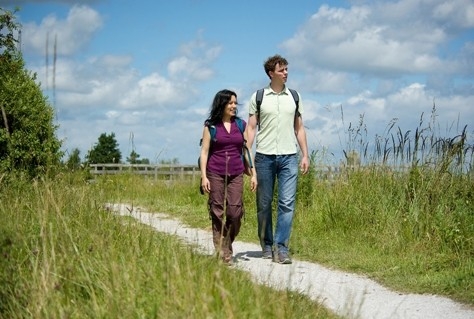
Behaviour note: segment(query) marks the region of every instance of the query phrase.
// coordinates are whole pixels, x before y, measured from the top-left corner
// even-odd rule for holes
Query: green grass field
[[[104,209],[104,203],[125,203],[174,216],[193,227],[210,229],[206,198],[198,193],[199,180],[157,180],[134,175],[104,176],[91,180],[87,172],[75,172],[32,181],[12,175],[0,175],[0,318],[328,318],[337,317],[302,295],[286,291],[275,291],[253,283],[247,274],[232,268],[224,267],[216,258],[194,254],[176,238],[158,233],[132,219],[114,215]],[[315,170],[317,161],[325,162],[312,153],[312,172],[299,178],[296,210],[290,247],[293,258],[320,263],[329,267],[365,275],[397,291],[443,295],[472,306],[474,302],[474,205],[473,146],[466,143],[466,131],[451,139],[430,138],[417,129],[415,141],[409,142],[401,131],[379,143],[374,155],[366,154],[363,140],[361,150],[364,165],[359,165],[353,153],[347,153],[347,164],[335,178],[329,180],[316,178],[324,174]],[[238,240],[257,243],[255,197],[246,183],[245,198],[246,214]],[[404,171],[395,170],[390,164],[409,164]],[[354,141],[360,137],[359,131],[355,130]]]
[[[306,297],[287,291],[276,291],[253,283],[248,274],[225,266],[215,258],[196,254],[175,237],[161,234],[127,217],[118,217],[103,209],[103,203],[119,198],[130,200],[134,189],[148,189],[149,194],[143,197],[166,197],[165,191],[142,180],[131,177],[120,177],[115,180],[105,178],[93,184],[86,183],[72,175],[64,175],[51,180],[31,183],[18,180],[1,189],[0,198],[0,318],[267,318],[337,318],[326,310]],[[179,186],[184,192],[185,186]]]

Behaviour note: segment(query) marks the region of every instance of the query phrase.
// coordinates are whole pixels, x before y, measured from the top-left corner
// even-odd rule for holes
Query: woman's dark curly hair
[[[222,121],[224,110],[227,105],[230,101],[233,95],[237,100],[237,94],[230,90],[225,89],[216,93],[216,94],[212,103],[211,109],[209,117],[206,121],[207,124],[214,125]]]

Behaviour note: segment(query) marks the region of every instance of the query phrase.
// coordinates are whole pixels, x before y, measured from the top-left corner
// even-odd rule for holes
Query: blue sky
[[[289,60],[289,86],[300,92],[305,110],[303,117],[307,129],[309,149],[331,154],[328,160],[338,163],[342,148],[348,150],[351,143],[347,133],[348,126],[356,127],[362,117],[367,133],[367,142],[372,143],[377,135],[384,136],[388,125],[394,121],[403,132],[416,129],[423,113],[424,123],[429,124],[434,102],[436,106],[436,134],[454,137],[466,124],[472,142],[474,123],[474,4],[471,0],[319,1],[244,0],[237,2],[212,0],[134,1],[91,0],[83,1],[0,0],[0,6],[7,9],[20,8],[17,16],[22,25],[22,50],[28,69],[37,73],[39,82],[56,109],[59,137],[64,140],[64,149],[67,153],[78,147],[83,158],[102,133],[115,133],[124,161],[132,150],[153,162],[177,158],[181,164],[195,164],[199,151],[198,144],[213,95],[220,89],[227,88],[237,91],[241,117],[248,118],[248,101],[253,91],[269,83],[262,66],[266,58],[278,52]],[[56,71],[53,72],[53,55],[55,38],[57,51]],[[56,91],[53,96],[53,73]]]

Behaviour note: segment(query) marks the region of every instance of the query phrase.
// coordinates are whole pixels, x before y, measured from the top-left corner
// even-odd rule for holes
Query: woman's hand
[[[201,180],[201,186],[203,191],[207,193],[210,193],[211,188],[210,187],[210,183],[207,177],[203,177]]]
[[[253,174],[252,175],[250,181],[250,187],[252,192],[255,192],[257,188],[258,185],[256,173],[255,173]]]

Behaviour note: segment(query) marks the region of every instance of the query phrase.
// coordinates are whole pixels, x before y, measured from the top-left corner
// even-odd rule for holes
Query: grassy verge
[[[87,184],[72,175],[63,175],[52,181],[39,181],[32,183],[17,180],[0,186],[0,313],[0,318],[252,318],[337,318],[329,312],[304,296],[286,291],[274,291],[266,287],[254,284],[247,274],[224,266],[214,258],[195,254],[175,237],[158,233],[132,219],[116,216],[102,209],[102,204],[109,200],[122,201],[138,200],[138,193],[143,192],[143,204],[159,197],[161,203],[175,201],[174,197],[161,201],[170,195],[166,187],[148,187],[148,183],[131,179],[113,179],[105,178],[97,183]],[[183,200],[174,204],[184,209]],[[169,204],[161,208],[165,211],[170,208]]]
[[[290,246],[295,258],[318,262],[331,267],[364,274],[394,289],[404,292],[426,293],[443,295],[474,306],[474,224],[473,181],[467,176],[446,175],[440,183],[438,173],[430,175],[429,171],[423,172],[423,183],[413,188],[407,188],[413,181],[413,174],[395,174],[369,168],[348,173],[329,184],[315,180],[303,182],[306,194],[304,200],[299,199]],[[157,182],[124,176],[120,179],[104,179],[99,182],[112,201],[133,203],[147,207],[150,211],[163,212],[174,215],[193,227],[209,229],[210,223],[206,206],[207,197],[198,194],[198,181]],[[255,194],[245,191],[246,216],[238,240],[257,242],[256,228]],[[432,184],[437,183],[438,189]]]
[[[466,126],[452,138],[441,137],[437,130],[436,111],[434,106],[430,120],[427,124],[421,115],[419,126],[415,130],[405,132],[395,129],[395,122],[388,123],[386,136],[376,136],[373,146],[367,140],[367,132],[362,118],[357,126],[350,125],[346,132],[348,149],[343,151],[347,161],[341,165],[342,173],[328,181],[314,178],[325,174],[313,170],[309,175],[300,177],[298,188],[297,206],[290,247],[295,258],[318,262],[335,268],[364,274],[394,289],[404,292],[425,293],[443,295],[474,306],[474,146]],[[173,214],[194,227],[209,228],[206,198],[198,193],[198,181],[154,182],[150,180],[139,180],[130,176],[114,180],[106,178],[100,182],[107,191],[111,200],[131,202],[146,206],[149,210]],[[257,243],[256,224],[255,195],[246,190],[245,195],[246,217],[238,239]],[[314,165],[318,154],[313,154],[312,159]],[[318,158],[320,162],[325,163],[325,158]]]

